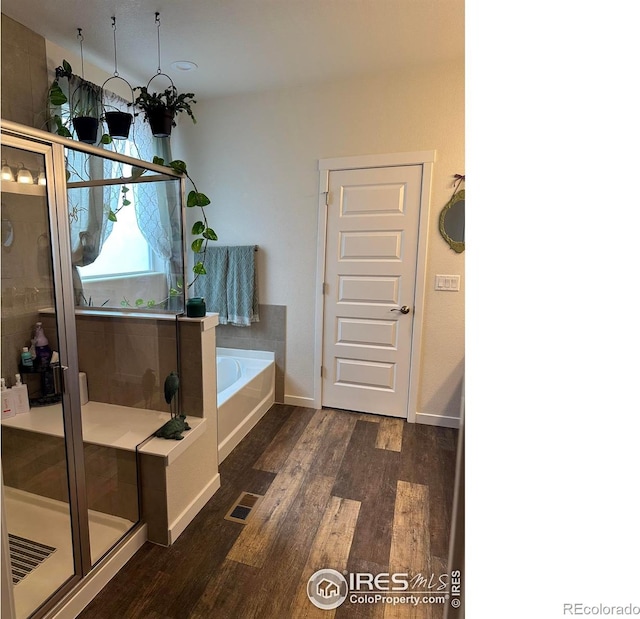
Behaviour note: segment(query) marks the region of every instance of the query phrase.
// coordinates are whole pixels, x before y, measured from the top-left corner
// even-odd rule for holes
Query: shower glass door
[[[3,505],[9,546],[15,613],[18,618],[29,617],[59,590],[74,583],[81,573],[80,540],[83,528],[79,511],[77,490],[82,474],[75,465],[76,454],[73,445],[72,401],[63,384],[66,366],[72,365],[75,352],[68,349],[64,314],[63,271],[59,262],[58,209],[49,207],[57,202],[51,171],[54,166],[54,149],[50,146],[3,135],[2,156],[2,253],[1,326],[2,349],[1,374],[8,387],[15,387],[18,377],[28,390],[13,389],[3,395],[2,428],[2,449]],[[48,321],[44,333],[34,340],[35,331],[45,315]]]

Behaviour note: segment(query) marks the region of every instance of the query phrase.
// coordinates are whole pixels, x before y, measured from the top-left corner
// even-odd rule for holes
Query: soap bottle
[[[21,357],[21,363],[23,367],[33,367],[33,359],[30,352],[28,347],[24,347],[22,348]]]
[[[14,409],[16,414],[21,414],[29,412],[30,410],[28,391],[27,385],[22,383],[20,373],[15,375],[16,383],[10,390],[14,395]]]
[[[37,364],[41,367],[48,367],[52,353],[48,340],[44,333],[41,322],[37,322],[35,326],[33,343],[35,348]]]
[[[2,411],[1,414],[2,419],[10,418],[15,416],[16,412],[15,413],[14,395],[11,390],[6,387],[5,379],[0,377],[0,390]]]

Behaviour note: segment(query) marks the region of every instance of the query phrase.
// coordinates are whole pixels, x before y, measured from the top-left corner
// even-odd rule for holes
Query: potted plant
[[[70,103],[72,123],[79,141],[91,144],[96,144],[100,118],[99,107],[99,91],[94,85],[83,80],[72,94]]]
[[[130,129],[133,119],[133,115],[128,112],[124,112],[114,107],[112,110],[106,111],[104,107],[112,107],[106,106],[103,99],[102,106],[104,111],[103,116],[108,128],[108,132],[112,139],[128,139]],[[111,80],[117,79],[125,83],[131,91],[131,96],[132,102],[134,97],[132,88],[128,81],[116,75],[112,76],[103,83],[101,92],[104,97],[105,85]],[[128,107],[134,103],[127,103]]]
[[[97,98],[97,87],[87,82],[83,82],[74,92],[69,100],[60,84],[60,80],[65,78],[69,81],[72,77],[72,66],[64,59],[63,64],[55,69],[55,78],[47,92],[47,100],[49,105],[47,126],[50,130],[64,137],[73,138],[70,128],[73,126],[80,141],[95,144],[99,125],[98,110],[100,104]],[[103,134],[100,141],[101,145],[111,143],[111,135]],[[69,102],[69,107],[64,111],[60,108]]]
[[[146,119],[149,123],[154,137],[168,137],[171,133],[172,127],[176,126],[175,116],[179,113],[186,112],[195,124],[196,120],[191,109],[191,104],[195,104],[194,93],[179,93],[173,84],[163,91],[150,93],[147,86],[135,87],[139,92],[133,104],[143,111]]]

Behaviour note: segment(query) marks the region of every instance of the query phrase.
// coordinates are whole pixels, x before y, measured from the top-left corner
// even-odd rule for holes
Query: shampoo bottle
[[[41,322],[37,322],[35,326],[33,343],[35,347],[36,358],[37,362],[40,367],[47,367],[49,364],[51,359],[52,353],[48,340],[44,333]]]
[[[0,378],[0,390],[2,411],[1,414],[2,419],[10,418],[15,416],[14,395],[6,386],[4,378]]]
[[[27,385],[22,383],[20,374],[15,374],[16,384],[11,389],[11,391],[14,395],[14,409],[16,414],[21,414],[29,412],[30,410],[28,391]]]

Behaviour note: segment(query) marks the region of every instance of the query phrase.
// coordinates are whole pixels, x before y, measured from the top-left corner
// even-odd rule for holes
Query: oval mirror
[[[440,216],[440,231],[443,237],[454,251],[460,253],[464,251],[465,247],[464,237],[465,229],[465,190],[460,190],[454,194],[442,210]]]

